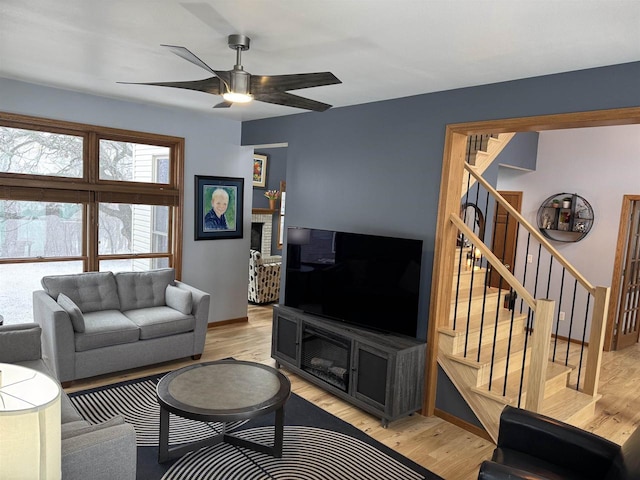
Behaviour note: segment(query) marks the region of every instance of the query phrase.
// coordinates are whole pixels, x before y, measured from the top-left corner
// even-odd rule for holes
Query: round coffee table
[[[224,442],[266,453],[276,457],[282,457],[284,406],[290,395],[290,383],[286,376],[274,368],[253,362],[230,360],[222,360],[188,366],[165,375],[159,382],[156,388],[160,414],[159,463],[164,462],[200,448]],[[208,422],[222,422],[225,426],[221,434],[213,437],[169,449],[169,413],[193,420]],[[230,434],[226,432],[226,423],[253,418],[275,411],[275,434],[273,447],[249,441]]]

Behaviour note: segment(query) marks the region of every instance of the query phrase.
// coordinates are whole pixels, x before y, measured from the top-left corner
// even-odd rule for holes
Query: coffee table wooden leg
[[[169,452],[169,412],[161,407],[160,410],[160,420],[159,443],[159,447],[158,462],[161,463],[165,462],[170,459]]]

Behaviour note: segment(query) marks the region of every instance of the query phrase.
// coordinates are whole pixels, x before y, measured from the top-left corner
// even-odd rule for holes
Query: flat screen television
[[[413,337],[417,337],[418,308],[422,250],[422,240],[293,227],[287,229],[287,254],[284,304],[310,313],[383,332],[400,334]]]

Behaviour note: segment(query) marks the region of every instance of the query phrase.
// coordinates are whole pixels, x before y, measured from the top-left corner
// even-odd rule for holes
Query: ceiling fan
[[[246,103],[255,100],[268,103],[293,107],[320,112],[329,109],[331,105],[288,93],[292,90],[343,83],[337,77],[330,72],[280,75],[270,76],[252,75],[245,71],[241,63],[241,52],[249,49],[250,43],[250,37],[239,34],[233,34],[228,36],[228,46],[236,51],[236,63],[232,70],[222,71],[211,68],[185,47],[169,45],[162,45],[180,57],[216,75],[202,80],[173,82],[157,82],[145,83],[123,82],[117,83],[172,87],[200,91],[216,95],[222,95],[224,100],[213,107],[215,108],[228,108],[234,103]]]

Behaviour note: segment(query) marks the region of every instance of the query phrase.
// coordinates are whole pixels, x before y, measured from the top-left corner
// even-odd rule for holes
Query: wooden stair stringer
[[[449,358],[439,352],[438,357],[438,363],[463,398],[469,406],[482,425],[495,443],[497,443],[499,422],[500,415],[504,406],[500,406],[497,402],[472,392],[471,385],[476,383],[470,368]]]
[[[495,137],[488,138],[488,143],[486,151],[478,150],[475,154],[472,167],[480,175],[488,168],[515,135],[515,133],[502,133]],[[468,175],[464,175],[462,187],[462,197],[467,194],[467,189],[472,187],[476,182],[475,178],[467,179]]]

